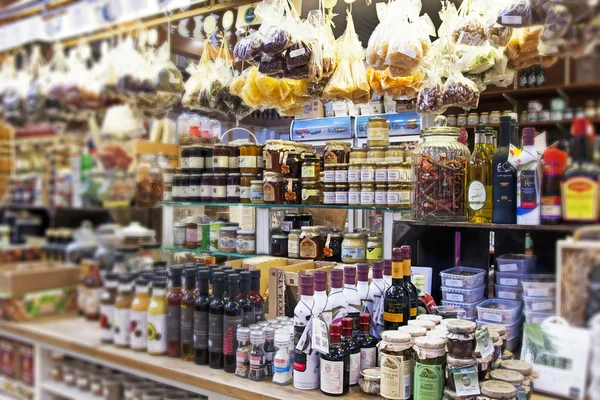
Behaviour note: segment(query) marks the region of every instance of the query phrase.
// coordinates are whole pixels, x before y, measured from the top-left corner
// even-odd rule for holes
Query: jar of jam
[[[350,145],[342,141],[327,141],[325,146],[323,158],[325,165],[346,163],[349,161]]]
[[[344,183],[345,184],[336,184],[335,187],[335,204],[340,205],[348,205],[349,185]]]
[[[324,167],[323,178],[323,182],[326,184],[331,183],[335,183],[335,175],[337,166],[334,164],[325,164]]]
[[[339,229],[333,229],[325,235],[324,243],[323,260],[333,262],[341,262],[341,255],[342,243],[344,238]]]
[[[302,161],[299,153],[295,152],[288,151],[283,154],[281,162],[281,173],[284,178],[300,178]]]
[[[265,165],[263,153],[264,149],[264,145],[257,145],[257,164],[258,172],[261,173],[265,170]]]
[[[401,144],[390,144],[385,153],[385,161],[388,162],[402,162],[404,161],[405,149],[405,145]]]
[[[264,204],[283,204],[283,179],[280,173],[272,172],[266,172],[265,175],[263,189],[264,187]]]
[[[224,173],[215,173],[213,177],[212,192],[212,202],[216,202],[223,203],[227,201],[227,175]]]
[[[335,195],[336,185],[334,184],[326,184],[324,185],[323,194],[323,204],[328,205],[336,204],[335,203]]]
[[[229,173],[239,173],[239,163],[240,149],[238,145],[236,144],[230,144],[229,147],[228,165],[228,169]]]
[[[373,184],[362,184],[361,187],[360,200],[360,204],[363,205],[373,205],[374,203],[375,187]]]
[[[301,196],[302,200],[302,204],[313,205],[320,204],[320,200],[321,194],[316,180],[303,179],[302,184],[302,192]]]
[[[213,147],[206,146],[205,148],[204,146],[204,153],[205,167],[204,167],[206,171],[212,171],[213,169]]]
[[[241,175],[238,173],[230,173],[227,177],[227,203],[240,203],[240,187]]]
[[[201,180],[201,175],[191,175],[190,178],[190,186],[188,200],[192,202],[200,202],[201,200],[201,190],[202,184]]]
[[[386,147],[370,147],[367,153],[367,161],[374,162],[378,162],[385,161],[385,159]]]
[[[302,213],[304,214],[300,214],[301,226],[302,227],[308,226],[312,226],[313,225],[313,221],[312,214],[308,213]]]
[[[264,182],[261,180],[253,180],[251,181],[250,192],[250,202],[254,204],[261,204],[265,203],[264,198]]]
[[[400,207],[400,184],[390,184],[389,186],[388,184],[387,199],[387,206],[392,207]]]
[[[241,173],[258,173],[258,166],[257,162],[258,154],[258,145],[254,144],[248,142],[241,145],[240,148],[239,165]]]
[[[350,153],[350,163],[352,163],[352,161],[357,161],[362,162],[367,160],[367,149],[365,148],[353,148]]]
[[[189,197],[190,185],[190,175],[182,175],[181,177],[180,192],[179,190],[180,196],[180,201],[185,202],[186,202],[190,201]]]
[[[305,158],[302,164],[301,175],[302,179],[310,179],[315,180],[319,179],[320,175],[320,164],[319,160],[315,157],[308,157],[310,158]]]
[[[245,173],[247,174],[241,174],[240,181],[240,203],[251,203],[250,199],[251,185],[252,181],[256,179],[256,174],[251,174]]]
[[[349,185],[348,200],[348,205],[353,206],[359,206],[361,203],[360,199],[361,193],[361,185],[358,183],[352,183]]]
[[[288,239],[288,257],[293,258],[299,258],[299,240],[301,232],[301,230],[299,229],[293,229],[289,232]]]
[[[389,121],[385,118],[381,117],[373,117],[369,119],[367,127],[367,143],[368,147],[381,146],[387,146],[389,142],[389,133],[390,125]]]
[[[189,166],[191,174],[201,174],[203,171],[205,162],[203,152],[201,146],[195,145],[190,147],[190,151]]]
[[[263,152],[265,167],[266,172],[275,172],[280,171],[280,153],[282,149],[283,145],[282,140],[266,140],[265,145]]]
[[[182,175],[178,174],[177,174],[173,176],[172,193],[172,201],[177,202],[181,201],[181,197],[180,192],[181,183]]]
[[[379,182],[383,183],[387,182],[387,179],[388,163],[384,161],[382,162],[377,162],[375,165],[375,182]]]
[[[213,148],[213,173],[227,173],[229,170],[229,147],[225,144],[215,144]]]
[[[384,206],[388,205],[387,204],[387,185],[385,184],[378,184],[375,186],[374,201],[375,205]]]
[[[288,235],[281,235],[275,234],[277,235],[272,235],[271,239],[270,254],[271,256],[282,257],[288,257]]]
[[[344,183],[348,183],[348,171],[349,165],[347,164],[339,164],[336,166],[335,173],[335,181],[337,184]]]
[[[301,215],[296,213],[289,213],[291,214],[286,214],[283,220],[282,225],[282,231],[287,234],[288,234],[294,229],[300,229],[302,225]]]
[[[183,174],[190,174],[190,159],[191,147],[189,146],[183,146],[181,152],[181,170]]]
[[[319,227],[301,227],[300,244],[300,258],[304,259],[321,260],[323,256],[324,242]]]
[[[365,162],[362,164],[360,178],[361,182],[372,183],[374,182],[375,168],[375,163],[373,162]]]
[[[284,180],[284,204],[301,204],[301,183],[300,179],[296,178],[288,178]]]
[[[467,357],[456,357],[448,353],[446,356],[447,368],[447,384],[452,390],[456,390],[455,379],[455,371],[460,370],[464,368],[471,367],[475,367],[477,364],[477,360],[471,355]]]
[[[212,192],[213,178],[214,174],[210,173],[205,173],[201,175],[200,202],[212,202]]]
[[[361,176],[362,162],[358,161],[353,161],[349,163],[348,172],[348,183],[359,183],[361,180]]]
[[[455,320],[447,323],[446,327],[448,331],[447,337],[447,344],[448,354],[454,357],[465,358],[473,357],[472,356],[476,346],[475,335],[476,326],[475,322],[464,320]]]

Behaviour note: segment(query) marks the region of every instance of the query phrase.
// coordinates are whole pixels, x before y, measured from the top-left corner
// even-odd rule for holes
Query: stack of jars
[[[262,146],[247,141],[228,144],[216,144],[212,147],[197,145],[182,147],[181,170],[176,171],[172,184],[172,200],[176,201],[228,203],[251,203],[251,181],[261,181],[264,164]]]

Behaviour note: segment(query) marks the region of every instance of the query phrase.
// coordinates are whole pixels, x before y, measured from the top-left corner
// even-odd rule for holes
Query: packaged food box
[[[524,312],[525,316],[525,322],[528,323],[534,323],[539,324],[543,323],[547,318],[557,315],[553,312],[540,312],[526,311]]]
[[[556,297],[556,283],[554,275],[542,274],[536,275],[527,275],[522,278],[523,295],[527,297],[549,297],[553,298]]]
[[[524,311],[537,312],[547,312],[556,313],[556,302],[555,298],[531,297],[523,296],[525,308],[524,306]]]
[[[522,287],[518,286],[507,286],[496,284],[495,289],[496,297],[501,299],[516,300],[522,300],[523,295],[523,291]]]
[[[506,254],[500,256],[496,258],[497,271],[502,272],[507,272],[523,274],[528,274],[532,273],[535,269],[537,258],[531,255],[517,254]]]
[[[522,319],[520,318],[514,322],[510,324],[501,324],[493,323],[494,324],[501,325],[505,327],[506,329],[506,336],[507,338],[511,338],[520,334],[522,330]],[[487,324],[491,324],[492,322],[486,321],[482,321],[478,319],[476,322],[477,326],[478,329]]]
[[[488,299],[477,305],[478,317],[478,321],[505,324],[511,324],[519,319],[522,306],[521,302],[512,300],[498,299]]]
[[[484,285],[484,281],[486,272],[483,270],[475,268],[465,267],[459,266],[442,271],[440,274],[442,281],[442,286],[450,288],[473,289]]]
[[[496,284],[503,285],[501,286],[506,286],[521,287],[521,280],[527,275],[511,273],[496,272]]]
[[[465,319],[469,319],[477,317],[477,310],[476,306],[481,302],[478,301],[471,303],[453,302],[455,301],[442,300],[442,306],[450,306],[454,307],[459,308],[465,311]]]
[[[472,289],[462,289],[450,287],[441,286],[442,296],[443,300],[458,302],[463,303],[474,303],[479,301],[484,298],[485,285]]]

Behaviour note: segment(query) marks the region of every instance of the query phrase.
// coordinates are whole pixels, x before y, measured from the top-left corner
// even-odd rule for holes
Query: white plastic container
[[[481,286],[474,289],[463,289],[441,286],[442,295],[442,299],[444,300],[462,303],[476,303],[483,299],[484,299],[484,294],[485,286]]]
[[[485,271],[480,269],[460,266],[445,270],[440,273],[443,287],[465,289],[473,289],[478,288],[484,284],[485,275]]]
[[[522,330],[522,319],[520,318],[514,322],[510,324],[497,324],[504,326],[506,329],[506,337],[509,338],[516,336],[520,334]],[[483,325],[490,324],[490,322],[477,320],[476,322],[477,326],[478,329],[482,327]]]
[[[550,317],[555,316],[555,313],[551,312],[538,312],[526,311],[524,312],[525,316],[525,322],[528,323],[535,323],[539,324],[543,323],[546,319]]]
[[[512,300],[516,300],[520,301],[523,297],[523,291],[522,287],[518,286],[505,286],[496,284],[495,289],[496,297],[502,299]]]
[[[525,311],[533,312],[537,312],[556,313],[556,298],[529,297],[523,296],[525,308],[524,306]]]
[[[479,301],[471,303],[465,303],[443,300],[442,301],[442,305],[447,306],[451,306],[461,308],[466,311],[466,319],[476,318],[477,316],[477,305],[481,302]]]
[[[505,324],[503,325],[511,324],[519,319],[522,306],[521,302],[511,300],[497,299],[490,299],[484,301],[477,306],[478,316],[478,320],[482,322],[494,323]]]
[[[523,291],[523,295],[527,297],[547,297],[554,298],[556,295],[556,286],[555,277],[552,275],[545,275],[542,274],[538,275],[528,275],[523,277],[522,281]]]
[[[521,282],[525,275],[512,273],[508,273],[496,272],[496,284],[504,286],[508,286],[519,287],[521,286]]]

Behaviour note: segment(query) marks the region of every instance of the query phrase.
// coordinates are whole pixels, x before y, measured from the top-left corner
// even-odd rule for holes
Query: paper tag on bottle
[[[476,366],[470,366],[472,367],[457,368],[453,368],[453,375],[455,383],[456,391],[456,395],[459,397],[479,395],[480,393],[480,389],[478,379],[478,372]]]
[[[517,168],[517,163],[520,156],[522,150],[512,144],[510,144],[509,149],[509,153],[507,161],[509,165],[511,165],[512,168],[516,170]]]
[[[328,354],[329,346],[329,333],[327,328],[327,324],[322,314],[313,320],[312,327],[312,348],[319,352],[324,354]]]
[[[311,336],[313,319],[311,315],[311,317],[305,326],[302,334],[295,347],[298,350],[304,353],[309,354],[312,349],[312,340],[310,340]]]
[[[487,327],[483,327],[480,331],[476,332],[475,336],[477,344],[477,349],[479,349],[481,356],[481,358],[485,358],[494,353],[493,341],[492,341]]]

